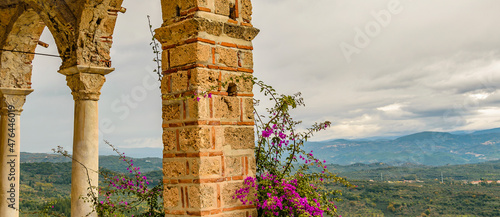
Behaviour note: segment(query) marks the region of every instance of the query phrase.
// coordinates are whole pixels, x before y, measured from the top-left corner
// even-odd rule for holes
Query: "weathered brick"
[[[224,217],[247,217],[247,210],[242,210],[244,211],[237,210],[239,211],[233,211],[224,213],[223,216]],[[253,214],[252,216],[254,216]],[[256,214],[255,216],[257,216]]]
[[[239,55],[240,55],[241,68],[242,67],[249,68],[253,68],[253,56],[252,52],[244,51],[240,51]]]
[[[253,40],[257,35],[259,32],[259,30],[255,28],[251,27],[244,26],[226,23],[225,23],[223,28],[225,34],[230,37],[238,39],[241,39],[249,41]]]
[[[240,103],[238,98],[237,97],[225,96],[213,96],[214,116],[215,118],[219,118],[225,120],[238,120],[240,116]]]
[[[184,45],[175,47],[171,49],[170,54],[170,61],[171,67],[183,66],[184,65],[198,63],[208,63],[211,58],[211,50],[210,46],[204,44],[198,43],[191,43]]]
[[[181,112],[180,103],[176,101],[174,101],[168,104],[164,104],[162,110],[162,114],[163,120],[167,121],[171,121],[180,120],[181,118]]]
[[[236,191],[240,189],[244,186],[242,181],[235,181],[237,182],[232,182],[224,183],[222,186],[221,199],[224,207],[239,206],[243,204],[236,198],[233,199],[233,195],[234,196]]]
[[[187,174],[186,165],[186,161],[182,159],[164,159],[163,166],[163,170],[164,178],[177,178],[188,175]]]
[[[187,90],[188,86],[188,75],[187,71],[179,71],[175,73],[172,73],[171,76],[171,82],[172,92],[182,92]]]
[[[211,148],[211,135],[210,130],[209,128],[195,127],[191,127],[189,128],[185,128],[180,130],[179,135],[179,142],[181,151],[198,151]]]
[[[225,157],[225,163],[226,175],[229,176],[233,176],[242,175],[243,170],[242,172],[243,165],[241,160],[241,156],[236,156],[238,157]]]
[[[243,121],[247,122],[250,121],[254,121],[254,113],[253,98],[243,98]]]
[[[230,4],[229,0],[216,0],[215,3],[215,13],[227,16],[231,15],[230,14]]]
[[[201,162],[200,158],[195,158],[197,159],[190,159],[189,162],[190,171],[190,175],[197,176],[199,176],[200,166],[200,162]]]
[[[251,0],[241,0],[241,7],[242,9],[240,14],[243,19],[247,22],[250,22],[252,18],[251,16],[252,14],[252,5]]]
[[[232,149],[251,149],[255,147],[254,140],[254,128],[252,127],[226,127],[225,130],[224,135],[225,141],[225,145],[230,145]]]
[[[196,68],[190,70],[191,74],[190,83],[191,87],[190,88],[203,90],[204,91],[212,90],[217,90],[218,84],[218,80],[219,72],[204,68]]]
[[[172,130],[164,129],[162,137],[164,146],[164,151],[169,152],[176,150],[177,142],[176,138],[176,134],[175,130]]]
[[[200,170],[199,174],[202,176],[211,176],[215,175],[220,176],[221,174],[221,168],[222,166],[221,161],[221,157],[203,157],[205,158],[201,158]]]
[[[208,106],[209,102],[209,97],[199,96],[199,100],[195,99],[187,99],[186,102],[187,108],[187,113],[188,119],[208,119],[209,117],[209,110]]]
[[[248,164],[248,172],[247,176],[255,176],[256,174],[256,160],[254,156],[253,155],[251,156],[247,156]]]
[[[226,82],[236,84],[237,92],[240,93],[244,92],[249,93],[247,92],[252,92],[253,88],[253,84],[251,79],[244,79],[241,77],[241,73],[228,72],[224,72],[222,75],[222,82]],[[224,87],[223,88],[224,91],[228,91],[229,85],[228,85]]]
[[[171,90],[171,82],[170,77],[171,79],[171,75],[166,75],[165,77],[164,75],[161,81],[161,93],[164,94],[169,94]]]
[[[170,69],[169,60],[169,50],[164,50],[161,55],[162,60],[161,64],[162,68],[161,67],[162,72],[167,70]]]
[[[188,187],[189,203],[190,207],[199,209],[214,208],[216,207],[217,196],[216,191],[216,186],[214,185],[202,184],[203,185],[190,186]]]
[[[111,16],[107,16],[102,22],[104,24],[100,26],[102,31],[106,34],[108,35],[112,35],[113,34],[116,22],[116,17]]]
[[[213,138],[215,145],[215,150],[219,150],[222,149],[224,138],[224,127],[218,126],[214,127],[213,126],[214,134],[213,132],[214,140]]]
[[[171,19],[177,17],[177,8],[181,11],[189,9],[197,6],[198,2],[198,0],[161,0],[162,10],[163,20]]]
[[[216,56],[218,60],[217,62],[218,64],[222,64],[226,66],[233,67],[238,67],[238,57],[237,50],[235,49],[219,47],[217,47],[216,50]]]
[[[180,206],[179,202],[180,202],[179,190],[178,187],[174,186],[165,186],[164,189],[163,193],[164,203],[165,208],[171,208],[178,207]]]

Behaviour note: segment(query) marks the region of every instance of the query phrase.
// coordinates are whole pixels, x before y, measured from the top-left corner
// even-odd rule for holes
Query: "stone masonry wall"
[[[40,36],[45,26],[35,11],[31,9],[27,10],[19,7],[9,7],[11,8],[0,9],[0,11],[5,12],[0,21],[0,48],[8,50],[16,50],[20,51],[33,52],[37,45]],[[0,51],[0,87],[13,88],[31,88],[31,79],[32,67],[31,63],[34,57],[33,54],[18,53],[12,52]]]
[[[165,189],[164,194],[165,210],[168,216],[256,216],[254,205],[244,205],[233,199],[234,193],[242,184],[245,177],[255,176],[253,102],[252,81],[240,81],[228,86],[221,86],[220,83],[242,75],[253,75],[252,41],[259,31],[250,25],[251,5],[249,0],[163,0],[162,5],[164,26],[156,30],[156,37],[161,41],[163,48],[162,66],[164,75],[161,88],[164,98],[163,103],[164,179]],[[200,96],[199,101],[195,99],[182,99],[183,96],[190,96],[210,89],[216,87],[211,93],[211,98]]]

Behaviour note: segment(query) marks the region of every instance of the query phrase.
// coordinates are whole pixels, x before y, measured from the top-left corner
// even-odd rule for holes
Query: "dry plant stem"
[[[149,44],[152,45],[152,48],[155,55],[156,56],[154,60],[155,61],[157,65],[157,69],[153,71],[156,71],[159,77],[159,79],[160,83],[162,79],[161,60],[160,55],[159,46],[154,37],[154,32],[152,28],[150,17],[149,15],[147,16],[148,20],[149,28],[152,38],[152,42]]]
[[[89,170],[93,171],[94,172],[99,173],[99,172],[88,168],[88,167],[68,154],[67,151],[63,151],[63,148],[60,146],[58,146],[57,150],[53,149],[52,148],[53,152],[58,153],[66,157],[71,159],[79,164],[85,169],[87,178],[87,182],[89,186],[88,188],[93,200],[97,201],[97,198],[94,192],[93,190],[92,192],[92,187],[91,180],[89,174]],[[88,216],[92,213],[89,213],[85,216]]]

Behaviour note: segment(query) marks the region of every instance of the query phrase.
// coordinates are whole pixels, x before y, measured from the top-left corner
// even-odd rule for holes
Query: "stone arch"
[[[36,12],[32,9],[27,9],[21,6],[6,11],[10,11],[13,15],[9,23],[4,28],[3,36],[0,40],[0,48],[7,50],[14,50],[28,53],[22,53],[6,51],[0,51],[0,77],[2,78],[0,81],[0,87],[11,88],[22,88],[29,89],[31,86],[31,75],[32,67],[31,63],[34,57],[34,54],[28,54],[30,52],[34,52],[41,34],[45,26]]]
[[[70,1],[66,0],[53,0],[52,4],[43,3],[35,0],[25,0],[29,6],[35,9],[44,21],[54,37],[60,55],[63,60],[60,70],[77,65],[83,65],[93,67],[111,67],[110,49],[112,44],[112,37],[117,17],[119,12],[125,12],[121,5],[124,0],[102,0],[104,1],[90,0],[80,1],[74,0]]]
[[[231,91],[231,97],[221,86],[222,82],[242,75],[251,76],[253,72],[252,41],[259,31],[251,25],[252,6],[250,0],[161,0],[164,24],[156,32],[156,38],[161,42],[163,51],[162,64],[163,75],[161,90],[163,95],[164,181],[164,199],[166,216],[243,216],[256,215],[255,205],[245,205],[232,198],[236,189],[242,186],[245,177],[255,176],[253,105],[252,82],[246,79],[234,84],[238,91]],[[110,51],[115,23],[123,0],[1,0],[0,5],[0,48],[16,48],[23,46],[30,52],[34,51],[44,25],[50,30],[55,40],[62,63],[59,72],[65,76],[75,101],[75,115],[73,157],[88,168],[98,170],[98,102],[101,88],[105,81],[105,75],[111,72]],[[11,139],[19,154],[19,127],[15,131],[16,138],[9,138],[8,126],[19,126],[20,121],[19,117],[27,94],[31,93],[30,80],[32,54],[17,55],[0,52],[2,80],[0,86],[0,137],[1,161],[6,163]],[[88,185],[86,171],[74,160],[72,171],[72,216],[83,216],[91,212],[91,208],[79,198],[86,194]],[[19,216],[16,211],[2,209],[7,207],[4,193],[11,185],[2,177],[0,197],[0,216]],[[197,100],[185,99],[179,96],[191,96],[215,86],[210,97]],[[97,187],[97,174],[89,175]],[[5,176],[5,167],[0,167],[0,175]],[[8,118],[11,113],[17,118],[13,122]]]
[[[110,60],[110,50],[112,42],[112,36],[118,12],[124,12],[121,6],[123,0],[51,0],[47,1],[27,0],[2,0],[0,4],[0,49],[22,51],[27,53],[20,53],[9,51],[0,51],[0,112],[1,116],[0,131],[0,160],[5,161],[19,162],[20,139],[19,133],[20,115],[27,95],[31,92],[31,62],[34,57],[33,53],[38,43],[40,36],[46,24],[54,38],[62,62],[59,72],[66,76],[67,83],[71,90],[75,103],[73,158],[82,163],[95,172],[98,168],[98,120],[97,107],[101,88],[105,81],[105,75],[113,71]],[[80,196],[86,195],[88,186],[86,169],[74,161],[72,168],[72,177],[71,202],[72,216],[85,216],[92,211],[91,207],[82,200]],[[7,181],[10,168],[0,167],[2,178],[0,182],[0,216],[19,216],[18,211],[11,208],[19,208],[19,172],[12,183]],[[89,173],[93,187],[98,185],[98,173]],[[8,204],[9,195],[14,195],[13,204]],[[14,193],[6,193],[14,185]],[[14,165],[15,171],[19,170],[19,163]],[[9,134],[10,130],[16,133]],[[11,116],[17,117],[12,120]],[[15,125],[15,129],[10,128]]]

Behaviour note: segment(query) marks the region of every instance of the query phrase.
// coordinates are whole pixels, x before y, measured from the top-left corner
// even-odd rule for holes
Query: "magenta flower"
[[[264,138],[268,138],[271,134],[272,136],[273,131],[271,129],[267,129],[263,131],[262,130],[262,135]]]

